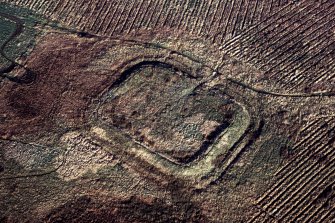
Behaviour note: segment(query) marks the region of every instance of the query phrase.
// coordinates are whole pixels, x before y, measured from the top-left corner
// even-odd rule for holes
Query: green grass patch
[[[14,32],[15,28],[15,24],[6,20],[1,17],[0,18],[0,45],[3,45],[4,43],[13,32]],[[0,65],[1,67],[6,66],[9,64],[9,61],[2,57],[0,57]]]
[[[35,40],[38,34],[39,35],[41,31],[36,29],[36,24],[46,24],[46,21],[42,17],[35,13],[30,10],[12,6],[8,4],[4,3],[0,3],[0,13],[1,13],[17,17],[17,18],[21,19],[24,24],[23,32],[17,36],[8,43],[5,48],[4,51],[7,56],[12,59],[15,60],[23,56],[27,56],[35,44]],[[15,30],[16,26],[15,22],[0,16],[0,45],[2,45],[12,34]],[[0,65],[1,67],[9,65],[11,63],[6,59],[0,56]]]

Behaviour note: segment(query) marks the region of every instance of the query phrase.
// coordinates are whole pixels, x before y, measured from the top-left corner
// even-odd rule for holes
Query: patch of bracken
[[[163,222],[169,223],[174,222],[209,222],[202,216],[201,216],[195,207],[191,207],[193,204],[186,204],[182,202],[174,204],[167,204],[163,201],[146,202],[137,198],[132,198],[122,201],[114,201],[110,202],[94,200],[94,199],[88,196],[83,196],[68,202],[50,212],[42,222],[59,223],[79,222],[83,223],[88,222],[97,222],[101,223],[106,222],[118,222],[122,223],[131,222],[156,222],[154,223]]]

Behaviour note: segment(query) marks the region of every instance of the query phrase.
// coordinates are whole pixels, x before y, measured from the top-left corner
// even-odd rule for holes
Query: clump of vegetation
[[[42,18],[36,14],[27,9],[17,8],[19,7],[13,7],[9,5],[4,3],[0,3],[0,28],[2,32],[0,34],[0,46],[2,46],[5,55],[12,60],[16,60],[22,57],[27,56],[34,45],[36,36],[39,34],[39,31],[35,28],[38,23],[44,23]],[[14,32],[18,31],[16,21],[13,21],[5,15],[9,15],[15,18],[23,24],[23,28],[17,35],[13,36]],[[10,65],[12,63],[2,56],[0,59],[0,67],[5,67]]]

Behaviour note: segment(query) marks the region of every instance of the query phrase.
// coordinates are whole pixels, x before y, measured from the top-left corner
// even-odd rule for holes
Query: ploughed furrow
[[[242,58],[244,54],[242,52],[238,47],[238,46],[243,48],[243,50],[247,50],[249,43],[253,41],[254,44],[257,40],[260,41],[259,39],[255,39],[254,37],[263,33],[267,35],[271,34],[271,29],[275,28],[276,21],[280,21],[284,23],[288,21],[293,17],[294,17],[299,10],[304,10],[308,7],[313,7],[313,4],[306,3],[305,0],[298,5],[291,3],[284,6],[272,14],[265,21],[261,21],[253,25],[248,29],[239,35],[224,42],[221,48],[225,50],[230,54],[236,57]]]
[[[127,11],[124,14],[126,15],[122,16],[122,23],[121,21],[119,30],[129,30],[129,27],[134,25],[134,20],[136,20],[138,15],[138,11],[136,11],[136,8],[141,8],[143,4],[143,1],[134,1],[130,3],[131,4],[127,7]]]
[[[270,68],[265,70],[265,73],[270,73],[276,67],[281,66],[281,70],[288,70],[289,68],[295,70],[303,68],[300,72],[301,73],[312,68],[316,64],[318,63],[328,55],[324,53],[332,43],[329,44],[329,40],[331,40],[333,36],[329,35],[329,30],[325,30],[318,33],[321,28],[320,26],[319,29],[314,30],[316,35],[311,39],[309,43],[302,47],[299,53],[297,49],[296,56],[292,59],[285,57],[281,60],[274,66],[270,67]],[[291,76],[291,77],[298,76],[293,74],[290,72],[286,72],[282,77],[284,80]],[[300,59],[305,59],[304,63],[299,64],[297,65],[297,61],[302,60]],[[312,59],[321,54],[316,62]],[[277,73],[273,73],[272,76],[276,76],[280,74]],[[311,54],[310,51],[317,51],[313,54]],[[334,28],[333,24],[330,28]],[[292,67],[295,65],[297,67]]]
[[[189,9],[191,6],[190,2],[193,0],[186,0],[185,3],[185,4],[180,13],[179,12],[180,19],[181,20],[177,21],[176,22],[175,28],[179,30],[182,29],[183,25],[186,20],[188,16]]]
[[[77,21],[74,22],[75,26],[81,28],[85,26],[94,26],[91,24],[96,24],[96,20],[89,20],[84,17],[80,17]],[[88,11],[88,16],[86,17],[93,17],[93,15],[98,13],[99,8],[101,8],[101,5],[97,4],[90,4],[89,8],[87,9]]]
[[[159,4],[158,2],[158,7],[156,11],[157,12],[154,12],[153,18],[151,23],[147,25],[151,28],[157,26],[160,20],[166,13],[166,11],[169,5],[169,1],[167,0],[161,0]]]
[[[243,30],[266,19],[285,5],[292,4],[292,1],[270,0],[203,0],[187,0],[183,1],[173,0],[142,0],[138,1],[128,0],[123,1],[119,0],[107,0],[103,1],[89,0],[13,0],[3,0],[6,2],[30,8],[46,16],[59,21],[69,26],[80,29],[84,31],[99,35],[114,36],[135,32],[141,29],[147,29],[162,30],[160,28],[181,29],[194,35],[203,36],[215,42],[220,43],[225,40],[237,35]]]
[[[185,26],[184,30],[188,31],[189,30],[192,28],[192,24],[194,19],[195,14],[196,16],[196,12],[198,8],[199,6],[200,8],[200,0],[196,0],[198,1],[194,1],[194,3],[189,3],[193,6],[190,8],[190,12],[189,12],[185,22],[184,28]]]
[[[297,211],[301,210],[304,206],[310,204],[308,203],[313,202],[313,199],[326,187],[330,180],[334,178],[334,167],[335,169],[334,159],[332,159],[331,162],[327,163],[327,166],[323,167],[322,170],[314,174],[305,180],[299,187],[295,189],[294,193],[290,194],[290,196],[286,196],[285,202],[274,205],[273,204],[273,208],[264,209],[271,215],[276,217],[277,219],[281,221],[285,219],[284,223],[285,222],[294,217]]]
[[[321,24],[316,21],[310,24],[311,19],[317,16],[321,16],[321,22],[328,22],[329,14],[333,14],[329,11],[326,15],[322,15],[324,9],[320,9],[319,7],[310,7],[313,9],[306,12],[306,14],[297,13],[295,17],[289,21],[292,23],[298,23],[299,21],[303,21],[293,28],[292,26],[284,23],[280,24],[281,26],[276,27],[277,30],[273,30],[273,35],[269,34],[265,40],[260,43],[256,40],[255,46],[260,49],[265,53],[261,59],[256,54],[248,55],[248,62],[253,62],[259,64],[264,57],[268,58],[267,64],[270,66],[273,65],[272,62],[276,61],[278,57],[280,57],[284,54],[291,51],[293,47],[297,47],[297,43],[300,43],[304,37],[308,37],[315,29],[320,28]],[[323,7],[327,9],[330,6],[325,4]],[[270,43],[265,41],[269,39],[273,40]],[[303,36],[300,34],[302,33],[306,34]],[[335,2],[330,4],[335,5]],[[277,52],[282,51],[281,54]]]
[[[169,27],[173,27],[177,26],[178,22],[178,20],[179,20],[182,13],[181,12],[184,8],[187,3],[188,5],[187,1],[181,1],[183,2],[179,2],[181,3],[177,5],[175,10],[172,14],[172,17],[168,19],[167,24]]]
[[[322,81],[329,80],[330,80],[334,79],[335,71],[335,67],[334,69],[335,63],[335,62],[333,59],[335,54],[335,40],[332,44],[331,51],[330,50],[327,58],[328,64],[324,67],[322,68],[322,72],[318,77],[313,80],[313,82],[318,83]],[[333,57],[330,57],[331,54]]]
[[[110,33],[112,35],[117,31],[118,27],[122,21],[123,18],[124,20],[124,12],[125,14],[128,8],[128,5],[124,4],[122,4],[120,10],[115,13],[117,13],[115,17],[114,16],[115,22],[109,31],[108,29],[107,32],[108,33]],[[112,21],[114,21],[113,19]],[[99,29],[98,31],[100,31]]]
[[[300,81],[301,81],[308,71],[312,71],[316,69],[319,73],[325,66],[328,67],[329,63],[333,63],[332,57],[330,57],[334,55],[335,46],[335,42],[333,36],[329,31],[330,30],[335,27],[335,23],[333,21],[329,26],[330,29],[325,32],[323,32],[318,36],[315,37],[313,41],[318,41],[313,46],[306,50],[308,55],[305,62],[298,65],[298,67],[291,67],[296,70],[300,68],[299,72],[293,73],[292,72],[287,75],[285,75],[283,79],[285,78],[287,83],[295,84]],[[316,81],[323,77],[319,75],[315,77],[312,74],[308,77]],[[320,63],[320,62],[324,61],[324,64]],[[318,64],[320,67],[316,68]],[[302,59],[299,56],[298,59]]]
[[[108,4],[106,2],[102,2],[99,4],[93,5],[91,9],[92,11],[92,17],[93,15],[97,15],[98,16],[93,19],[90,19],[86,20],[85,18],[81,20],[84,21],[80,24],[79,22],[77,26],[80,26],[82,30],[85,27],[89,27],[96,32],[102,28],[102,24],[105,22],[109,22],[107,21],[106,20],[107,10],[111,9],[113,7],[117,7],[110,4],[106,5]],[[105,27],[109,26],[108,25],[108,23],[107,23]],[[113,13],[114,15],[115,11],[114,11],[110,13]]]
[[[70,13],[67,15],[67,19],[66,22],[69,26],[74,27],[78,27],[80,30],[80,24],[84,23],[83,21],[85,18],[79,15],[88,13],[93,10],[92,9],[93,6],[91,2],[87,1],[83,1],[79,3],[81,4],[79,5],[73,4],[73,8],[72,8]],[[80,9],[77,9],[77,7],[80,7]],[[73,19],[74,16],[77,19]]]
[[[302,188],[307,185],[308,180],[312,180],[316,179],[313,177],[318,177],[318,173],[322,170],[324,169],[324,165],[317,162],[319,161],[317,160],[313,162],[309,162],[310,166],[311,167],[299,168],[296,172],[297,174],[287,180],[280,185],[281,186],[280,190],[277,190],[276,192],[267,203],[263,203],[263,206],[264,210],[272,209],[270,208],[273,207],[277,210],[288,201],[290,200],[290,195],[295,193],[298,192],[297,188]],[[326,153],[326,154],[322,155],[328,159],[328,157],[334,157],[335,153],[334,151]]]
[[[331,207],[331,202],[332,204],[335,200],[335,195],[333,190],[334,182],[333,182],[325,188],[322,192],[318,194],[316,198],[302,209],[292,220],[293,221],[312,222],[316,222],[317,219],[321,218],[324,213],[328,211],[329,211],[329,207]],[[307,217],[307,213],[311,213],[308,215]]]
[[[37,9],[39,11],[41,11],[44,5],[44,1],[37,1],[35,5],[33,7]]]
[[[333,158],[328,162],[319,170],[314,173],[303,181],[300,182],[301,185],[294,190],[286,199],[280,199],[283,201],[278,205],[269,210],[271,214],[276,215],[280,220],[287,219],[293,217],[295,213],[306,205],[310,202],[312,202],[313,198],[316,197],[319,192],[321,192],[334,177],[335,163],[334,164],[335,159],[333,154]]]
[[[286,82],[285,85],[290,86],[290,90],[296,88],[304,84],[305,87],[311,86],[314,84],[319,84],[321,85],[327,81],[332,79],[332,76],[335,72],[334,66],[335,60],[334,62],[335,50],[335,41],[332,41],[327,48],[323,48],[321,52],[315,53],[313,59],[316,59],[310,64],[303,64],[306,66],[301,73],[299,70],[299,76],[290,82]]]
[[[251,218],[246,222],[251,223],[277,223],[277,220],[273,217],[268,215],[266,212],[259,210],[256,214],[256,215]]]
[[[321,118],[314,118],[316,119],[309,120],[307,124],[300,128],[302,129],[299,130],[299,134],[304,134],[309,132],[313,130],[315,126],[319,124],[319,123],[323,121],[323,119]]]
[[[74,20],[69,24],[73,27],[77,27],[81,30],[85,23],[86,24],[90,22],[87,19],[88,15],[87,17],[80,16],[80,13],[77,13],[76,16],[79,19],[75,20]],[[95,10],[93,10],[96,6],[96,4],[92,4],[92,2],[87,2],[84,6],[84,13],[86,14],[93,13],[91,12]]]
[[[54,12],[59,10],[60,6],[61,5],[63,1],[62,0],[58,0],[53,3],[55,4],[50,4],[50,6],[47,10],[46,12],[48,13],[44,14],[42,14],[48,17],[52,17],[54,14]],[[40,12],[43,13],[43,11]],[[20,5],[19,3],[18,5]]]
[[[200,35],[202,33],[208,33],[211,27],[207,25],[210,24],[212,20],[212,19],[215,15],[214,11],[217,6],[214,2],[214,0],[210,0],[207,7],[204,15],[204,19],[202,19],[201,24],[198,30],[198,33],[196,34]],[[219,4],[219,1],[215,1],[218,2]],[[212,18],[207,18],[210,17]]]
[[[332,183],[328,185],[316,195],[311,199],[308,200],[309,204],[307,202],[303,208],[298,208],[295,212],[297,213],[291,213],[284,218],[278,219],[281,220],[285,219],[285,222],[317,222],[317,220],[322,218],[327,212],[331,211],[332,207],[332,204],[335,200],[335,195],[333,192],[333,188],[334,182],[332,182]]]
[[[76,3],[79,4],[79,0],[76,1],[66,0],[64,0],[62,3],[60,8],[58,17],[59,17],[62,22],[63,22],[65,18],[69,15],[68,12],[69,7],[72,2],[72,4],[76,4]],[[78,3],[76,2],[78,1]]]
[[[242,60],[254,65],[264,72],[265,77],[273,79],[278,82],[281,88],[297,90],[293,88],[303,89],[307,91],[319,82],[330,80],[335,71],[329,68],[334,63],[335,49],[334,43],[335,39],[333,34],[335,31],[335,2],[331,0],[325,0],[323,1],[301,1],[286,9],[283,7],[280,13],[275,13],[264,22],[256,25],[244,31],[242,34],[224,42],[222,47],[229,54]]]
[[[259,204],[265,204],[269,205],[269,199],[273,198],[274,194],[282,191],[281,186],[282,185],[288,182],[292,182],[294,179],[297,180],[296,176],[300,174],[309,170],[309,169],[314,167],[312,166],[318,164],[314,162],[315,157],[318,157],[318,154],[324,154],[327,149],[334,139],[332,135],[334,131],[334,119],[328,119],[328,124],[324,123],[320,124],[321,128],[314,127],[315,129],[319,129],[319,131],[311,131],[310,133],[305,135],[304,139],[307,141],[308,145],[299,143],[299,147],[303,147],[303,152],[299,153],[286,165],[276,174],[278,180],[258,201]],[[326,125],[328,125],[328,131],[324,131],[320,133],[320,130],[326,128]],[[308,162],[314,164],[309,166]]]
[[[317,164],[312,161],[316,154],[323,153],[325,149],[327,149],[330,143],[332,143],[333,138],[329,137],[329,134],[332,130],[322,132],[322,134],[319,134],[321,129],[326,128],[327,122],[322,123],[318,122],[314,122],[309,125],[314,127],[319,131],[311,131],[310,133],[306,133],[302,140],[296,144],[301,148],[301,151],[276,173],[276,177],[279,179],[273,186],[273,187],[268,190],[268,192],[263,195],[258,201],[259,203],[264,202],[268,202],[264,199],[271,197],[271,194],[275,193],[280,189],[280,185],[286,182],[288,182],[292,179],[296,177],[299,172],[295,169],[301,169],[305,172],[314,166],[309,166],[308,162],[312,162],[315,166]],[[305,141],[309,144],[308,145],[299,143]],[[317,127],[319,123],[322,127]]]
[[[285,175],[278,177],[278,181],[258,201],[259,206],[267,213],[271,216],[275,216],[278,220],[286,222],[296,222],[297,219],[311,218],[318,213],[314,210],[322,208],[318,206],[325,204],[327,199],[322,197],[328,187],[332,187],[335,176],[335,159],[334,136],[334,125],[328,133],[330,139],[322,145],[316,144],[308,148],[314,152],[305,160],[297,160],[298,165],[291,165],[292,170]],[[313,210],[315,213],[309,210]]]
[[[48,17],[50,16],[53,10],[56,6],[58,3],[58,1],[44,1],[46,2],[42,4],[45,6],[44,9],[38,11],[42,13],[40,14],[46,15]]]
[[[228,35],[225,35],[225,38],[230,38],[235,34],[237,30],[236,30],[238,27],[238,20],[239,22],[238,18],[241,11],[242,7],[243,0],[239,2],[236,6],[237,10],[234,10],[234,12],[231,19],[231,25],[227,27],[227,31]]]
[[[276,26],[272,25],[268,26],[260,32],[255,33],[252,39],[244,43],[249,47],[242,56],[246,58],[247,61],[258,64],[262,59],[267,58],[268,61],[272,62],[273,58],[271,58],[271,55],[278,55],[278,50],[282,50],[283,48],[288,47],[284,44],[293,44],[295,38],[301,34],[301,27],[305,28],[305,26],[308,22],[313,16],[312,14],[319,13],[323,13],[316,10],[318,8],[316,4],[310,4],[302,6],[302,11],[289,14],[283,17],[282,22],[276,24]],[[291,24],[299,24],[296,26],[292,27]],[[258,56],[258,52],[262,52],[264,53]],[[257,52],[254,51],[254,48],[260,50]]]
[[[329,63],[328,70],[324,69],[324,70],[320,75],[321,78],[315,81],[317,83],[322,80],[329,80],[334,81],[335,77],[335,63],[333,62],[334,63],[330,64]]]
[[[163,9],[163,15],[159,18],[161,19],[157,21],[156,25],[157,27],[161,27],[166,26],[168,19],[170,18],[174,11],[176,6],[176,0],[171,0],[167,2],[167,6],[166,7],[164,11]],[[199,7],[200,3],[199,0],[198,2],[197,0],[197,4]],[[196,10],[198,7],[195,7]]]
[[[265,212],[264,210],[260,210],[256,215],[249,220],[248,223],[273,222],[293,222],[291,223],[300,222],[307,223],[314,222],[318,222],[322,223],[327,222],[333,222],[335,215],[335,181],[332,181],[331,183],[322,187],[322,190],[318,190],[314,193],[317,195],[311,195],[311,197],[302,208],[298,209],[294,209],[298,213],[292,213],[285,218],[281,218],[277,216],[275,216],[270,213]]]
[[[153,7],[152,0],[150,1],[142,1],[140,6],[133,15],[132,18],[131,22],[127,26],[127,31],[125,32],[129,33],[133,30],[137,28],[141,27],[144,21],[144,19],[150,10],[152,10],[152,5]],[[143,8],[145,10],[140,10]]]
[[[42,3],[44,6],[44,8],[40,10],[37,11],[43,12],[41,13],[44,15],[50,16],[51,11],[55,6],[57,3],[57,1],[49,1],[51,2],[46,2],[45,5],[43,1]]]
[[[196,16],[198,17],[194,18],[193,22],[190,28],[192,34],[193,33],[194,33],[197,28],[196,28],[198,25],[200,19],[201,21],[203,13],[201,12],[204,10],[206,3],[205,1],[201,1],[199,7],[196,7],[197,11],[194,13],[199,16]]]
[[[95,31],[98,32],[98,31],[105,34],[112,26],[114,19],[116,16],[116,14],[121,7],[121,3],[117,4],[108,4],[107,8],[105,5],[104,9],[105,8],[103,12],[101,14],[103,15],[97,24],[99,24],[96,26],[93,24],[92,28],[95,28]],[[110,13],[111,14],[113,15],[112,18],[109,18]]]
[[[219,9],[214,12],[217,16],[213,23],[212,28],[209,34],[213,38],[213,42],[222,43],[234,36],[238,35],[242,31],[252,25],[265,20],[282,7],[289,3],[281,3],[277,0],[275,6],[271,7],[274,1],[260,0],[234,0],[230,1],[223,1]]]
[[[153,18],[158,7],[158,5],[155,0],[152,0],[149,5],[149,7],[147,11],[142,17],[141,21],[138,23],[138,27],[142,27],[143,29],[147,29],[150,25]]]
[[[218,37],[221,31],[224,27],[224,21],[225,23],[224,17],[225,19],[227,12],[228,14],[228,1],[221,1],[221,3],[218,7],[216,13],[216,15],[211,23],[212,23],[212,31],[213,29],[215,30],[211,36],[212,36],[213,42],[216,42],[216,40]]]
[[[322,57],[324,55],[323,51],[327,50],[329,47],[328,41],[326,41],[330,39],[322,33],[322,27],[319,23],[318,26],[319,28],[313,30],[314,35],[313,39],[310,40],[303,45],[300,45],[304,38],[305,37],[299,37],[299,35],[295,36],[294,42],[292,37],[292,43],[288,45],[279,53],[271,58],[267,63],[260,67],[260,69],[267,70],[267,68],[272,69],[275,67],[281,67],[281,70],[290,74],[284,75],[283,80],[285,76],[290,78],[290,82],[294,80],[294,76],[302,76],[300,75],[303,71],[299,72],[299,74],[290,72],[292,70],[296,71],[298,69],[291,66],[296,66],[297,62],[303,59],[306,61],[298,65],[300,67],[304,67],[308,65],[313,66],[312,64],[318,64],[322,58],[318,58],[318,56]],[[296,55],[294,58],[289,58],[285,55],[288,52]],[[276,47],[274,52],[277,51],[279,52],[281,46]],[[319,36],[317,31],[321,31],[321,33]],[[273,76],[277,76],[281,74],[273,74]],[[313,59],[317,58],[317,61],[313,60]],[[311,62],[306,64],[307,61]],[[302,53],[305,56],[301,56]],[[260,64],[260,61],[256,62]],[[276,64],[270,64],[274,62]],[[287,67],[284,69],[283,67]]]
[[[335,205],[333,204],[331,209],[323,212],[322,214],[321,212],[320,218],[317,218],[315,222],[317,223],[332,222],[334,221],[335,217]]]
[[[68,5],[65,6],[65,9],[63,13],[64,15],[63,14],[64,20],[63,18],[64,23],[68,25],[70,21],[74,21],[73,20],[70,16],[70,15],[75,12],[73,12],[74,8],[77,7],[80,9],[75,11],[79,11],[78,12],[82,10],[84,2],[83,0],[80,0],[76,3],[79,5],[76,5],[73,1],[69,1]],[[75,16],[74,13],[73,16]]]
[[[225,36],[227,32],[228,27],[231,22],[231,18],[234,11],[235,3],[236,5],[237,0],[232,0],[234,1],[228,2],[227,6],[227,10],[225,10],[223,15],[221,17],[225,22],[221,25],[221,29],[218,30],[222,31],[216,34],[217,38],[217,42],[221,42],[222,40]]]

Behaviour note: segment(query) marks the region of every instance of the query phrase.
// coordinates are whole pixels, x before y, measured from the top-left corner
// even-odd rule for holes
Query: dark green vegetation
[[[16,27],[14,23],[7,20],[2,17],[0,17],[0,30],[1,28],[0,37],[0,44],[3,45],[12,34],[15,31]],[[1,57],[0,58],[0,66],[2,67],[9,66],[7,65],[11,62],[6,59],[7,58]]]
[[[27,56],[28,50],[32,48],[35,42],[35,38],[38,32],[35,27],[40,19],[36,14],[26,9],[15,7],[10,6],[4,3],[0,3],[0,27],[1,31],[0,36],[0,45],[3,45],[8,39],[16,30],[16,22],[4,17],[5,15],[9,15],[12,17],[16,17],[23,22],[22,32],[18,33],[16,37],[12,38],[6,45],[4,48],[5,53],[10,58],[14,59],[19,58],[22,56]],[[2,57],[0,59],[1,64],[8,64],[8,60]]]
[[[29,53],[32,49],[35,43],[35,39],[41,32],[41,25],[39,28],[38,25],[44,24],[42,17],[41,17],[29,10],[16,7],[12,7],[5,3],[0,3],[0,28],[2,32],[0,34],[0,55],[1,53],[0,62],[0,73],[2,77],[6,77],[11,80],[18,82],[32,81],[28,79],[33,79],[34,73],[27,68],[25,74],[22,78],[15,78],[10,74],[15,67],[25,67],[22,64]],[[21,61],[18,61],[19,57]]]

